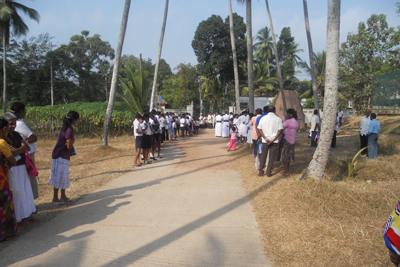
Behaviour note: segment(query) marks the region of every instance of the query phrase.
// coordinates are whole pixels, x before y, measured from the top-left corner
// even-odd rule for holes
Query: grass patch
[[[379,138],[380,151],[376,160],[368,160],[364,157],[358,157],[358,166],[353,178],[347,178],[347,167],[337,159],[352,159],[360,147],[357,124],[360,118],[351,118],[345,132],[353,134],[350,136],[340,136],[337,140],[337,148],[331,150],[325,179],[321,181],[309,180],[299,180],[312,158],[314,150],[307,143],[307,133],[298,133],[296,140],[296,162],[291,165],[291,177],[284,177],[278,174],[284,169],[280,162],[274,163],[273,177],[258,177],[251,156],[244,156],[249,151],[245,149],[238,151],[236,166],[242,175],[244,187],[248,193],[258,189],[273,181],[273,186],[255,196],[251,200],[265,246],[267,256],[275,266],[391,266],[388,257],[388,253],[382,237],[382,228],[397,202],[400,190],[399,150],[400,136],[381,134]],[[400,120],[390,117],[381,123],[400,124]],[[373,180],[368,184],[366,180]]]

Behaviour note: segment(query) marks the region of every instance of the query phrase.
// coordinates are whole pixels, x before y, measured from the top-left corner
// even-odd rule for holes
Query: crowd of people
[[[19,225],[33,221],[30,216],[36,213],[35,201],[39,196],[37,177],[38,173],[35,164],[35,155],[38,151],[36,145],[37,137],[23,121],[26,114],[25,104],[20,102],[11,103],[10,111],[3,114],[0,118],[0,223],[0,242],[5,241],[11,238],[17,233]],[[73,134],[73,126],[79,121],[79,114],[72,111],[63,119],[63,126],[53,152],[52,170],[49,184],[54,185],[54,196],[51,203],[57,205],[62,205],[71,200],[65,196],[65,191],[69,186],[69,162],[71,150],[74,141]],[[61,191],[61,198],[57,197],[59,188]]]
[[[237,144],[246,145],[248,142],[250,149],[249,153],[253,153],[255,160],[255,167],[259,172],[259,176],[265,175],[271,178],[273,164],[276,159],[284,163],[285,169],[281,174],[288,176],[290,175],[289,165],[295,161],[295,139],[298,127],[297,114],[294,109],[287,109],[287,120],[283,123],[280,117],[275,114],[276,108],[272,106],[266,106],[262,109],[257,109],[255,114],[245,111],[240,114],[224,113],[226,114],[219,113],[215,115],[210,113],[207,120],[212,122],[207,124],[210,128],[211,123],[215,124],[215,137],[230,137],[230,141],[228,145],[228,151],[235,150]],[[267,164],[266,173],[263,170]]]
[[[176,115],[176,114],[168,112],[164,114],[159,111],[152,110],[151,112],[146,111],[142,114],[137,114],[133,123],[133,130],[135,138],[136,148],[136,153],[134,163],[135,166],[139,167],[144,165],[151,164],[159,158],[162,158],[161,153],[161,144],[168,141],[175,141],[179,138],[182,138],[200,133],[200,128],[204,128],[206,122],[202,116],[193,117],[188,113]],[[155,156],[157,152],[157,157]]]

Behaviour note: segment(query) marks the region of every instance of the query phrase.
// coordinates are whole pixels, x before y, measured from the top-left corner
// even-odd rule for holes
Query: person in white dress
[[[217,137],[221,137],[222,135],[222,128],[223,116],[222,118],[221,114],[218,114],[215,118],[215,136]]]
[[[26,115],[26,111],[25,104],[20,102],[13,102],[11,106],[10,112],[16,115],[17,119],[16,124],[15,131],[19,133],[25,142],[29,145],[30,149],[29,153],[32,160],[36,165],[35,159],[35,155],[38,151],[37,146],[36,148],[35,142],[37,142],[37,137],[29,128],[23,121]],[[37,177],[30,177],[30,181],[34,198],[36,200],[39,196]]]
[[[29,151],[30,149],[29,145],[25,142],[18,132],[15,132],[16,122],[17,118],[14,114],[10,112],[6,112],[1,116],[9,122],[9,132],[5,139],[8,145],[11,146],[11,150],[18,164],[12,168],[15,177],[18,184],[19,192],[18,197],[16,196],[13,197],[14,205],[15,217],[17,222],[27,218],[36,211],[32,189],[30,182],[30,178],[26,168],[26,164],[25,149]]]
[[[227,113],[223,116],[222,131],[222,137],[226,138],[230,137],[229,130],[230,121],[230,117]]]
[[[239,128],[239,133],[240,141],[243,145],[244,144],[247,142],[247,124],[249,123],[249,119],[247,115],[247,111],[244,111],[242,115],[239,118],[238,122]]]

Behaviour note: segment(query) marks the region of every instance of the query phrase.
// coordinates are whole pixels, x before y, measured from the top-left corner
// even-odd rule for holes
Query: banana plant
[[[344,160],[340,160],[347,166],[348,172],[348,178],[351,178],[353,175],[355,171],[358,162],[359,161],[355,159],[360,155],[360,153],[364,150],[368,148],[369,147],[365,147],[365,148],[360,149],[351,161],[351,159]]]

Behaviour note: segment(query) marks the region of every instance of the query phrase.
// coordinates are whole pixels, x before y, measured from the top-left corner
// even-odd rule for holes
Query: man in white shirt
[[[320,132],[320,119],[318,115],[318,110],[314,110],[314,114],[311,118],[310,120],[311,134],[311,147],[317,147],[318,141],[319,140],[316,140],[317,133]]]
[[[144,118],[139,114],[138,114],[134,122],[134,130],[136,149],[136,153],[134,163],[135,166],[140,166],[142,165],[140,161],[140,155],[143,151],[143,134],[144,132],[142,128],[142,124],[144,120]]]
[[[208,117],[207,118],[207,125],[208,129],[212,129],[212,113],[209,113]]]
[[[370,109],[366,109],[364,115],[361,120],[360,131],[360,137],[361,149],[367,147],[368,145],[368,129],[371,121],[370,117],[371,111]],[[367,148],[361,152],[361,155],[368,155],[368,148]]]
[[[262,152],[260,156],[260,165],[259,172],[258,176],[264,176],[264,169],[267,157],[269,155],[269,159],[266,172],[267,177],[271,177],[273,173],[271,173],[276,154],[278,150],[279,138],[283,130],[283,126],[282,121],[275,113],[276,110],[274,106],[268,106],[268,114],[261,119],[257,128],[257,131],[262,138]]]
[[[185,137],[184,136],[185,130],[185,128],[186,121],[183,114],[182,117],[179,121],[180,125],[181,138]]]
[[[159,119],[160,126],[161,130],[161,142],[163,143],[165,140],[165,131],[166,121],[164,113],[162,113]]]

